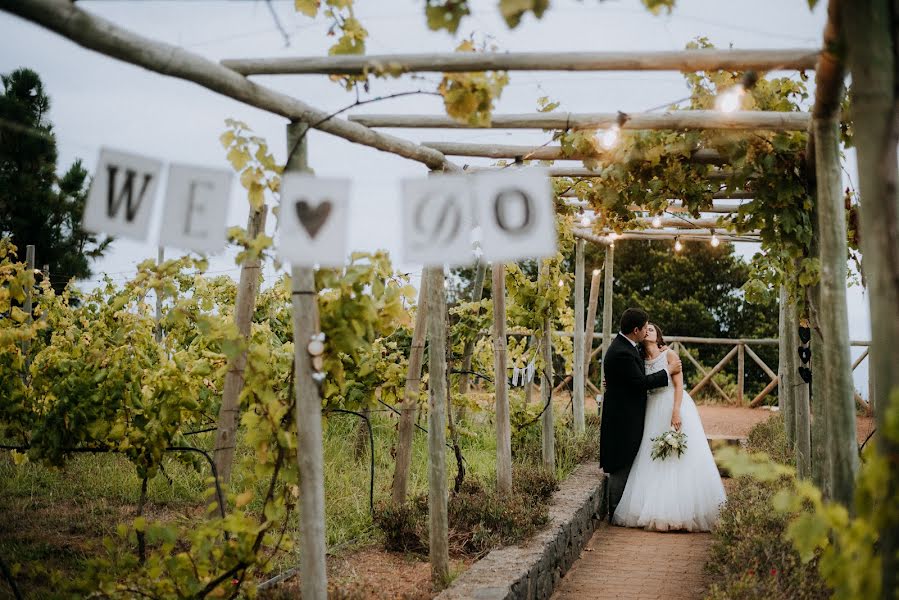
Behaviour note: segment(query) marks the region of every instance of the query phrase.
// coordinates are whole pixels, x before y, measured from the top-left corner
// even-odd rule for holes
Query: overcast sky
[[[194,84],[152,73],[82,48],[62,37],[0,12],[0,74],[27,66],[39,72],[52,101],[50,116],[57,132],[61,170],[80,157],[91,171],[103,146],[144,154],[164,161],[230,168],[218,140],[227,117],[241,119],[269,141],[279,161],[285,156],[285,120],[216,94]],[[356,0],[358,17],[368,29],[367,53],[448,52],[470,33],[507,51],[578,51],[677,50],[698,36],[708,37],[717,47],[752,48],[818,48],[825,20],[826,2],[809,12],[807,0],[680,0],[672,16],[652,16],[638,0],[555,0],[542,20],[527,16],[516,30],[509,31],[499,16],[495,0],[473,0],[474,14],[461,25],[457,36],[427,31],[421,0]],[[141,35],[175,44],[213,60],[243,57],[324,55],[332,42],[325,19],[311,20],[293,11],[293,0],[272,2],[291,39],[287,47],[264,1],[80,1],[77,5]],[[424,175],[425,166],[314,131],[309,138],[309,162],[318,175],[353,178],[350,244],[355,249],[399,251],[398,192],[401,178]],[[496,112],[534,112],[537,98],[545,95],[561,102],[560,110],[591,112],[638,112],[676,101],[689,93],[681,75],[676,73],[558,73],[512,72]],[[353,102],[355,97],[323,76],[266,76],[256,80],[331,112]],[[547,140],[541,132],[398,130],[390,132],[417,141],[435,140],[540,144]],[[147,244],[119,240],[93,270],[123,280],[134,273],[137,262],[156,256],[156,225]],[[357,108],[356,113],[382,112],[443,114],[440,98],[414,96]],[[867,301],[858,288],[849,290],[851,338],[870,339]],[[439,75],[425,74],[418,80],[373,81],[371,96],[436,87]],[[247,204],[240,185],[234,185],[228,224],[246,225]],[[232,252],[211,259],[210,271],[237,274]],[[867,398],[867,369],[864,363],[856,372],[856,387]],[[848,174],[855,173],[854,156],[849,156]],[[751,256],[752,246],[738,248],[741,253]]]

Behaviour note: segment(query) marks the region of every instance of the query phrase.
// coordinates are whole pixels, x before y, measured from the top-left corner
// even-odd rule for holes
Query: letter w
[[[143,182],[136,202],[134,202],[134,180],[137,173],[130,169],[125,169],[125,181],[118,193],[118,199],[115,198],[115,182],[119,167],[108,164],[108,217],[113,218],[118,213],[122,203],[125,199],[126,207],[125,216],[128,223],[132,222],[139,209],[148,186],[153,177],[150,173],[143,174]]]

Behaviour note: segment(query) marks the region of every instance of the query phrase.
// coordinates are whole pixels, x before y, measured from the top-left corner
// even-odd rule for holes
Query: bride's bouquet
[[[674,453],[678,458],[686,451],[687,445],[687,437],[685,433],[671,429],[656,437],[650,439],[653,443],[651,457],[654,460],[663,460]]]

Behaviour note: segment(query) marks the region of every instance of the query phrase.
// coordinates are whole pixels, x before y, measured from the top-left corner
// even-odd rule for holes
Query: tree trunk
[[[780,292],[779,321],[779,386],[778,395],[779,406],[783,415],[787,444],[790,449],[794,449],[795,439],[795,429],[794,402],[797,371],[795,365],[797,357],[793,343],[792,334],[796,329],[798,325],[795,321],[795,305],[789,306],[789,297],[785,286],[781,286]]]
[[[244,382],[244,372],[247,360],[247,354],[245,350],[230,360],[224,380],[222,401],[218,416],[214,454],[214,460],[222,485],[226,485],[230,480],[235,449],[240,407],[239,398]],[[248,258],[242,263],[234,311],[235,323],[239,334],[245,342],[249,343],[253,314],[260,285],[262,262],[260,258]],[[247,227],[248,239],[253,239],[265,232],[267,208],[264,204],[261,210],[250,210]]]
[[[584,348],[584,366],[585,380],[589,380],[590,366],[598,300],[600,286],[601,270],[596,268],[592,273],[589,299],[586,316]]]
[[[495,262],[492,267],[493,331],[496,439],[496,460],[497,490],[502,494],[510,494],[512,487],[510,410],[508,396],[506,326],[505,293],[505,271],[503,263]]]
[[[585,347],[584,298],[584,259],[586,241],[578,239],[575,244],[575,253],[574,320],[574,345],[573,354],[574,384],[572,401],[573,411],[573,424],[575,433],[579,434],[585,432],[585,412],[584,408],[585,384],[585,370],[584,365]]]
[[[421,375],[425,340],[428,328],[427,317],[428,312],[427,289],[429,278],[424,276],[419,290],[418,305],[415,320],[406,380],[404,390],[404,397],[399,424],[395,466],[391,492],[392,502],[396,505],[403,504],[406,500],[410,467],[411,463],[415,421],[420,391]]]
[[[446,342],[444,320],[446,305],[443,267],[431,267],[426,269],[428,284],[427,292],[429,347],[429,423],[428,431],[429,461],[429,551],[432,581],[437,588],[445,586],[449,579],[448,534],[448,522],[447,507],[448,501],[445,448],[446,440],[446,404],[447,400],[445,351]]]
[[[819,487],[826,498],[830,498],[832,488],[828,409],[825,387],[826,378],[823,352],[824,340],[819,314],[820,298],[820,285],[815,285],[807,289],[807,301],[809,316],[811,362],[808,366],[812,372],[812,385],[804,384],[797,389],[797,406],[804,393],[809,396],[810,411],[814,420],[810,431],[812,463],[812,480]],[[817,255],[817,243],[813,243],[813,252]],[[797,346],[801,340],[794,338]],[[803,387],[809,390],[804,392]]]
[[[813,352],[819,353],[824,367],[824,380],[823,384],[828,436],[831,475],[832,497],[852,510],[853,505],[855,476],[858,466],[854,393],[852,375],[846,290],[847,272],[847,232],[839,152],[839,124],[837,118],[825,119],[816,118],[814,122],[817,186],[817,205],[821,275],[819,294],[819,322],[827,327],[822,330],[824,344]]]
[[[842,2],[841,13],[848,50],[848,63],[852,78],[852,114],[861,199],[860,214],[860,235],[864,261],[872,328],[872,339],[869,361],[869,377],[873,378],[876,397],[872,398],[879,432],[887,431],[888,413],[899,409],[890,405],[899,388],[899,356],[894,347],[899,335],[899,198],[897,194],[897,116],[895,39],[896,15],[891,12],[891,3],[886,0],[872,0],[859,3]],[[880,554],[882,558],[882,598],[888,598],[899,585],[899,519],[893,510],[880,523]],[[886,482],[886,498],[899,498],[899,442],[881,434],[876,447],[886,458],[890,469]]]

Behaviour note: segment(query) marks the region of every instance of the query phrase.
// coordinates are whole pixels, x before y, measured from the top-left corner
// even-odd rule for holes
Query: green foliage
[[[53,127],[48,118],[51,104],[38,74],[29,69],[19,69],[2,77],[2,92],[0,96],[0,238],[9,237],[23,257],[26,245],[35,245],[36,266],[48,265],[56,293],[60,292],[70,278],[86,278],[91,276],[89,260],[103,255],[111,241],[108,237],[102,240],[82,229],[81,224],[88,190],[89,178],[79,159],[65,172],[57,176],[57,147]]]
[[[521,20],[526,13],[532,12],[537,19],[541,19],[545,11],[549,8],[550,0],[500,0],[499,4],[500,12],[508,26],[514,29],[520,24]]]
[[[425,7],[425,13],[427,24],[430,30],[435,31],[443,29],[452,34],[456,33],[461,22],[462,18],[469,16],[471,12],[466,0],[426,0]]]
[[[445,73],[438,87],[438,91],[443,97],[447,114],[458,121],[474,125],[485,126],[490,124],[490,117],[495,103],[501,95],[502,91],[509,81],[508,76],[505,72],[495,72],[487,73]],[[475,52],[476,48],[472,40],[465,40],[456,48],[456,52]]]

